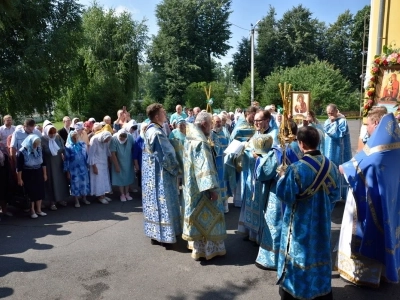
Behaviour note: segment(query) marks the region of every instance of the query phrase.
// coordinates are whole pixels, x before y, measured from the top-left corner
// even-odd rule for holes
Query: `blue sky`
[[[313,13],[313,17],[328,24],[334,23],[339,15],[347,10],[354,14],[366,5],[370,5],[371,0],[290,0],[284,1],[280,0],[232,0],[232,12],[230,17],[231,27],[232,34],[229,43],[232,47],[228,53],[221,61],[224,64],[230,62],[232,54],[236,52],[238,43],[243,36],[249,36],[250,23],[254,24],[261,19],[267,14],[270,5],[275,8],[277,15],[277,19],[280,19],[284,13],[292,8],[301,4]],[[155,15],[155,11],[156,5],[162,2],[161,0],[97,0],[97,3],[106,8],[113,8],[117,11],[126,10],[130,12],[135,20],[148,19],[147,24],[149,28],[149,35],[156,34],[158,30],[157,21]],[[84,5],[89,5],[94,1],[90,0],[78,0],[78,2]],[[248,29],[244,30],[238,27]]]

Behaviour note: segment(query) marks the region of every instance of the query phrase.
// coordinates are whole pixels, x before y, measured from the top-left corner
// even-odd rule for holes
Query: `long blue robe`
[[[288,166],[285,176],[281,177],[277,184],[277,197],[286,204],[282,225],[281,240],[277,274],[281,287],[287,292],[298,299],[310,299],[327,294],[331,292],[331,252],[330,247],[331,225],[331,214],[333,203],[339,198],[339,189],[337,185],[339,174],[336,166],[330,162],[328,173],[329,184],[324,184],[315,190],[311,196],[304,200],[299,200],[299,195],[306,191],[312,184],[316,177],[316,171],[303,159]],[[307,155],[315,161],[322,162],[325,157],[316,151],[315,156]]]
[[[175,151],[167,137],[161,126],[152,122],[147,128],[145,135],[145,148],[142,154],[142,193],[145,235],[162,243],[176,243],[176,236],[182,234],[182,229],[180,221],[179,199],[178,196],[177,176],[179,167],[176,157]]]
[[[240,233],[248,234],[250,240],[260,243],[261,238],[264,225],[264,212],[268,195],[268,191],[264,190],[261,183],[257,187],[256,175],[255,171],[261,162],[265,164],[266,160],[255,159],[253,156],[253,150],[251,140],[249,144],[245,149],[242,160],[241,185],[241,198],[242,202],[238,229]],[[256,136],[260,134],[270,134],[274,128],[270,128],[263,133],[257,132],[252,136]]]
[[[169,136],[169,139],[176,152],[176,157],[179,164],[179,174],[182,175],[183,173],[183,148],[186,137],[179,129],[173,129]]]
[[[213,141],[214,145],[215,156],[216,166],[218,174],[219,192],[219,196],[222,202],[228,198],[227,193],[227,186],[226,181],[224,177],[224,150],[228,147],[229,141],[229,134],[223,130],[219,132],[213,131],[211,133],[211,140]]]
[[[234,205],[237,207],[241,207],[242,203],[242,199],[240,198],[241,192],[240,172],[237,169],[238,161],[242,161],[241,155],[227,154],[224,160],[225,164],[224,177],[227,182],[227,192],[228,196],[233,196]],[[254,126],[246,121],[243,117],[237,121],[237,122],[235,127],[230,136],[230,141],[235,139],[241,142],[245,142],[249,141],[255,132]]]
[[[351,214],[348,223],[342,223],[339,250],[347,246],[342,243],[344,234],[351,231],[351,235],[345,243],[351,245],[349,251],[340,251],[338,255],[338,268],[341,275],[348,280],[361,285],[379,286],[381,276],[392,282],[399,282],[398,270],[400,269],[400,203],[399,199],[400,191],[399,179],[400,175],[399,161],[400,153],[400,129],[392,113],[384,116],[364,147],[355,157],[343,165],[345,176],[351,188],[354,203],[350,210],[351,201],[347,200],[345,209],[345,213]]]
[[[325,153],[325,134],[323,126],[319,123],[312,123],[308,126],[311,126],[318,130],[319,135],[320,137],[320,141],[318,147],[318,151],[319,149],[321,153]]]
[[[282,225],[282,218],[286,205],[281,202],[276,195],[276,185],[279,178],[278,174],[275,173],[275,177],[270,177],[274,175],[273,170],[276,170],[277,166],[281,165],[283,161],[282,149],[274,146],[274,155],[272,155],[267,165],[269,166],[264,170],[265,172],[264,176],[268,176],[270,178],[270,187],[266,209],[264,215],[266,225],[263,229],[262,238],[260,245],[259,253],[256,262],[267,268],[273,269],[277,269],[278,263],[280,244]],[[286,150],[286,164],[289,165],[298,161],[303,155],[296,140],[291,143],[286,145],[285,152]]]
[[[210,195],[209,190],[216,190],[219,188],[218,181],[218,176],[211,147],[207,139],[198,127],[192,124],[187,124],[184,154],[184,178],[183,191],[185,207],[184,218],[184,222],[182,238],[187,241],[194,242],[194,248],[197,241],[202,241],[214,243],[221,243],[226,237],[226,231],[223,202],[219,199],[214,201],[210,200]],[[225,249],[223,245],[223,250],[207,254],[210,256],[200,255],[209,259],[216,255],[225,255]],[[195,254],[191,253],[194,258],[198,258]]]
[[[332,122],[329,119],[325,121],[323,129],[325,133],[324,150],[324,155],[329,159],[337,166],[341,165],[351,159],[352,155],[350,138],[350,134],[348,124],[346,118],[339,118]],[[348,185],[345,181],[343,176],[340,176],[340,181],[341,195],[342,199],[346,199]]]
[[[264,213],[265,226],[263,227],[262,238],[260,244],[259,252],[257,257],[256,262],[268,268],[276,269],[277,267],[281,233],[282,213],[282,208],[281,203],[276,196],[276,191],[277,175],[276,170],[278,166],[278,161],[275,149],[271,149],[269,153],[262,157],[260,164],[255,173],[256,175],[256,186],[259,185],[263,186],[263,193],[267,199],[267,204]]]

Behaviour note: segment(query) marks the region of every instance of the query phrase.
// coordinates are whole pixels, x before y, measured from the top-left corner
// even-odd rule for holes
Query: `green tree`
[[[251,44],[248,38],[243,37],[241,41],[240,41],[238,45],[237,52],[233,54],[232,59],[233,59],[232,64],[233,72],[236,83],[242,84],[245,79],[249,74],[251,70]]]
[[[311,95],[311,108],[318,113],[323,112],[329,103],[335,103],[341,111],[359,111],[359,94],[354,92],[349,81],[341,74],[340,70],[334,68],[334,66],[325,61],[316,61],[310,64],[300,63],[298,66],[290,68],[280,68],[275,71],[265,78],[262,103],[273,103],[280,106],[282,102],[278,86],[278,84],[286,82],[292,84],[294,91],[310,91]]]
[[[219,109],[223,107],[225,97],[226,85],[222,82],[217,82],[215,81],[208,84],[206,82],[192,83],[187,87],[184,95],[185,101],[186,99],[185,105],[192,108],[197,106],[203,109],[206,109],[207,101],[205,92],[204,88],[208,89],[211,84],[211,98],[213,98],[213,102],[212,107]]]
[[[109,10],[102,9],[96,2],[83,13],[83,43],[79,51],[79,55],[72,64],[76,67],[75,85],[69,88],[64,95],[70,106],[72,112],[101,119],[106,114],[112,115],[124,105],[130,107],[133,100],[138,98],[139,84],[139,63],[142,59],[141,55],[145,49],[147,40],[147,27],[144,20],[140,22],[133,20],[131,14],[126,12],[117,15],[113,9]]]
[[[301,62],[310,63],[317,59],[323,58],[322,47],[320,44],[320,37],[323,33],[324,25],[316,19],[312,17],[312,13],[301,5],[299,5],[284,13],[282,18],[277,23],[277,34],[278,38],[277,45],[280,55],[280,59],[278,60],[279,66],[286,67],[292,67],[297,65]]]
[[[255,58],[255,67],[259,73],[260,78],[264,78],[272,72],[274,68],[278,67],[281,62],[281,50],[279,46],[279,37],[278,33],[277,22],[275,18],[276,13],[274,8],[271,5],[267,14],[261,21],[258,25],[257,45],[256,49]]]
[[[246,107],[250,106],[251,92],[251,78],[249,75],[243,82],[240,86],[240,92],[236,103],[236,106],[241,107]],[[257,72],[255,72],[254,77],[254,100],[260,103],[260,105],[266,105],[262,102],[263,98],[262,100],[263,83],[259,76]]]
[[[151,50],[148,56],[154,71],[159,74],[165,88],[165,105],[167,109],[172,109],[176,104],[184,102],[183,96],[189,83],[202,81],[211,82],[214,78],[214,63],[212,57],[218,58],[226,54],[229,47],[228,42],[230,35],[228,18],[230,14],[231,0],[164,0],[161,4],[157,5],[156,14],[160,29],[157,35],[153,39]]]
[[[61,91],[68,83],[72,71],[68,66],[70,62],[76,55],[79,44],[79,35],[81,23],[81,6],[73,0],[42,0],[38,1],[16,1],[12,3],[12,13],[2,10],[0,12],[0,22],[3,27],[0,31],[0,39],[2,63],[0,69],[0,113],[23,114],[30,114],[36,111],[40,113],[47,113],[52,110],[54,101],[59,96]]]

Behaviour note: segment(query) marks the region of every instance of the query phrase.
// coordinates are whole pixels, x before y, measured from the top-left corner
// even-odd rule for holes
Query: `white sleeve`
[[[360,133],[359,138],[362,139],[367,135],[367,126],[363,124],[360,129]]]

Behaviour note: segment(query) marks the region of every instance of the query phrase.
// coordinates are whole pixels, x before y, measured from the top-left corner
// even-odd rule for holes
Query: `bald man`
[[[174,120],[175,121],[177,122],[183,119],[184,121],[187,117],[187,115],[183,112],[182,107],[182,106],[178,104],[176,107],[176,112],[173,114],[171,116],[169,122],[170,120],[170,124],[172,124]]]

